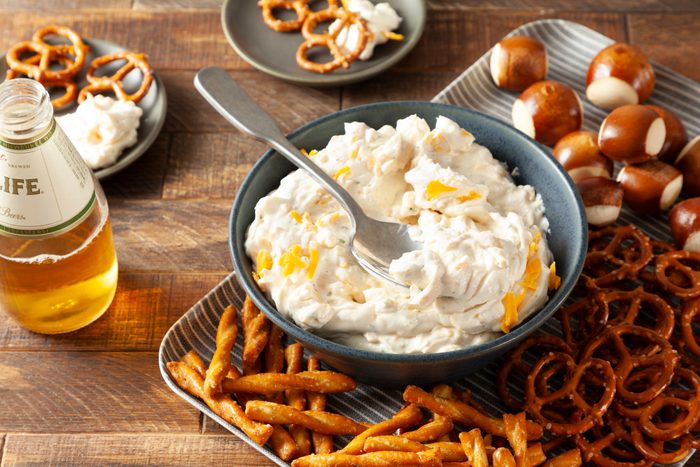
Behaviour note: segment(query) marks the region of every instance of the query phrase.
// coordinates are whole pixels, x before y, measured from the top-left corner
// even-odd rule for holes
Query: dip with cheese
[[[410,235],[424,245],[422,250],[407,253],[392,263],[389,271],[411,288],[396,286],[370,275],[354,259],[348,245],[352,230],[349,218],[338,203],[300,169],[283,178],[279,188],[257,202],[255,219],[248,230],[245,247],[255,266],[255,277],[260,287],[269,295],[279,311],[304,328],[335,341],[358,348],[389,353],[430,353],[456,350],[492,339],[516,326],[546,302],[549,285],[557,280],[544,232],[548,227],[541,198],[530,185],[515,185],[503,164],[493,158],[488,149],[476,143],[472,135],[447,118],[439,117],[432,131],[424,120],[414,115],[376,130],[360,122],[346,123],[345,134],[332,137],[326,148],[308,153],[312,160],[335,179],[357,200],[367,214],[378,219],[410,224]]]
[[[92,169],[102,168],[114,164],[125,148],[132,146],[137,142],[138,136],[137,132],[143,112],[134,102],[114,99],[110,97],[99,94],[95,96],[88,95],[87,99],[80,104],[75,112],[64,116],[57,117],[57,121],[88,166]]]

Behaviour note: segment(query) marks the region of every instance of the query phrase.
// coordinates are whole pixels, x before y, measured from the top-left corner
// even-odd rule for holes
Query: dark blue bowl
[[[402,387],[408,384],[427,384],[457,380],[485,365],[515,346],[550,318],[572,290],[581,272],[587,244],[587,228],[582,202],[572,181],[558,163],[537,143],[512,127],[491,117],[459,107],[425,102],[386,102],[366,105],[336,112],[314,121],[293,132],[289,137],[298,147],[313,148],[325,147],[331,136],[344,133],[344,122],[361,121],[376,129],[386,124],[395,125],[397,120],[416,113],[433,127],[437,117],[443,115],[453,120],[476,136],[476,142],[489,148],[494,157],[506,163],[510,169],[518,168],[516,183],[533,185],[542,197],[551,229],[548,239],[562,283],[542,309],[511,332],[492,341],[456,351],[421,355],[386,354],[355,349],[326,339],[304,330],[280,314],[252,278],[252,262],[245,253],[244,242],[247,229],[254,219],[254,208],[259,199],[278,187],[281,179],[296,168],[276,151],[268,150],[255,165],[244,181],[235,200],[231,214],[229,243],[236,272],[245,290],[260,309],[278,326],[329,365],[364,382],[384,387]]]

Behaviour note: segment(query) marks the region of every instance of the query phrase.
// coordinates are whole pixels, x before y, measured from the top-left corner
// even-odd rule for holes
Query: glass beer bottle
[[[106,199],[99,184],[54,119],[49,95],[42,85],[35,81],[26,79],[6,80],[0,87],[0,311],[7,313],[25,327],[35,332],[50,334],[69,332],[87,325],[101,316],[110,305],[116,290],[118,270]]]

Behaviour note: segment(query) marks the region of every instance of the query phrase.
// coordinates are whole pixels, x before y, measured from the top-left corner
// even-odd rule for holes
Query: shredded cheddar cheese
[[[313,248],[310,252],[309,263],[307,268],[306,275],[308,279],[312,279],[315,273],[318,263],[319,257],[319,253],[317,248]]]
[[[383,32],[384,37],[389,40],[400,41],[404,40],[404,35],[398,33],[392,32]]]
[[[539,246],[539,242],[541,238],[541,234],[537,232],[529,246],[528,253],[528,257],[524,275],[521,284],[522,287],[527,290],[537,290],[542,267],[541,263],[538,257]]]
[[[339,180],[343,175],[348,174],[351,172],[350,167],[347,166],[343,166],[337,171],[333,177],[334,180]]]
[[[457,196],[457,199],[461,202],[472,201],[470,200],[480,199],[482,196],[478,193],[474,191],[470,191],[468,194],[464,195]]]
[[[264,249],[260,249],[256,256],[256,272],[260,277],[263,271],[267,269],[271,269],[273,265],[273,260],[269,252]]]
[[[453,192],[458,189],[444,184],[438,180],[433,180],[428,183],[426,190],[426,198],[429,202],[444,193]]]
[[[307,264],[302,258],[303,254],[301,245],[295,244],[290,247],[287,251],[283,253],[279,260],[278,264],[282,269],[282,274],[287,277],[294,273],[298,269],[302,269],[306,268]]]
[[[355,159],[357,157],[359,150],[359,148],[354,148],[356,149],[353,149],[350,155],[351,160],[352,159]]]
[[[525,295],[522,292],[516,295],[514,292],[510,291],[503,296],[502,302],[504,309],[504,314],[501,323],[501,328],[504,333],[508,333],[511,329],[518,321],[518,309],[523,300]]]
[[[302,218],[300,214],[299,214],[297,210],[293,210],[290,212],[290,216],[299,224],[303,223],[302,222]]]
[[[561,278],[557,275],[556,270],[556,264],[554,261],[550,266],[549,285],[549,289],[553,289],[555,290],[559,288],[561,284]]]

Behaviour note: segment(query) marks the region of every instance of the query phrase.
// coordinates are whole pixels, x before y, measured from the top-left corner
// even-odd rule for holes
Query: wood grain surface
[[[227,243],[227,223],[232,200],[246,174],[265,149],[263,145],[238,134],[201,99],[191,84],[197,69],[212,64],[226,68],[288,131],[334,110],[380,100],[430,99],[504,35],[521,24],[543,18],[563,18],[580,22],[618,40],[628,40],[640,46],[651,58],[699,81],[700,41],[696,32],[700,21],[699,0],[430,0],[426,31],[417,48],[391,70],[367,82],[339,88],[311,89],[290,85],[254,70],[230,48],[220,28],[220,0],[1,0],[0,50],[29,37],[35,29],[48,23],[69,24],[85,36],[104,39],[146,52],[168,91],[168,113],[164,130],[147,154],[128,169],[102,183],[109,200],[120,265],[120,281],[115,301],[106,314],[91,326],[67,335],[49,337],[33,334],[0,313],[0,466],[89,465],[207,465],[260,466],[271,465],[264,457],[177,398],[160,379],[155,355],[164,332],[193,304],[232,270]]]

